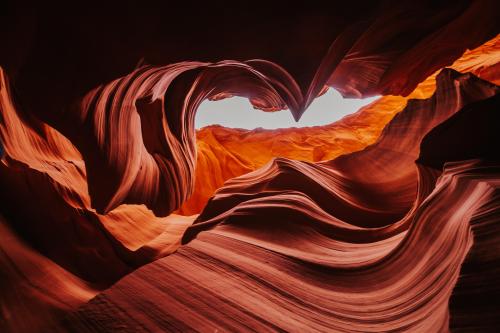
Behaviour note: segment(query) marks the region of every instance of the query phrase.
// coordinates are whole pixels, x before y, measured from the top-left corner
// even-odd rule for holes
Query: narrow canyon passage
[[[333,134],[336,121],[355,113],[378,99],[378,96],[364,99],[345,99],[337,92],[332,89],[317,98],[306,111],[297,123],[288,109],[274,112],[264,112],[254,109],[246,99],[235,97],[219,101],[206,101],[200,105],[195,118],[197,152],[198,152],[196,180],[194,193],[177,212],[183,215],[192,215],[200,212],[208,200],[225,181],[257,169],[277,157],[284,157],[313,162],[331,158],[327,152],[333,153],[336,148],[346,144],[338,144],[339,137]],[[356,145],[363,140],[350,133],[343,137]],[[206,172],[210,172],[210,177],[206,177]]]
[[[275,2],[242,4],[210,2],[198,5],[152,2],[117,4],[72,4],[71,8],[41,4],[32,6],[4,5],[0,29],[3,51],[0,56],[0,332],[496,332],[500,326],[500,150],[500,9],[497,0],[420,2],[382,0],[367,4],[334,1],[327,6]]]
[[[500,173],[498,166],[473,160],[445,164],[443,171],[426,166],[426,157],[433,152],[433,144],[421,152],[417,169],[414,162],[420,151],[411,145],[421,141],[428,131],[455,113],[466,118],[480,112],[494,118],[492,107],[498,106],[499,87],[471,76],[445,69],[437,78],[437,90],[431,98],[408,105],[391,121],[375,144],[360,152],[346,155],[322,165],[279,158],[271,165],[227,182],[210,201],[184,237],[186,244],[173,254],[148,265],[129,275],[73,314],[66,325],[79,332],[138,331],[210,331],[219,329],[225,331],[351,331],[370,332],[398,330],[418,331],[443,331],[449,326],[448,301],[457,281],[461,266],[470,250],[476,253],[484,252],[484,242],[473,242],[474,236],[495,221],[495,217],[483,215],[499,211],[497,178]],[[373,166],[370,171],[385,181],[369,189],[373,194],[344,190],[360,182],[353,167],[343,169],[350,162],[367,166],[383,156],[396,165],[393,170],[378,171]],[[394,142],[402,128],[414,128],[402,143]],[[363,202],[363,196],[386,196],[377,203]],[[498,123],[486,130],[498,140]],[[483,272],[483,277],[495,276],[494,266]],[[497,319],[492,315],[483,325],[497,325]],[[500,261],[500,256],[488,257],[492,265]],[[380,228],[373,228],[375,221],[380,221]],[[471,110],[462,108],[466,100]],[[483,260],[480,256],[468,264]],[[477,145],[488,143],[480,140]]]

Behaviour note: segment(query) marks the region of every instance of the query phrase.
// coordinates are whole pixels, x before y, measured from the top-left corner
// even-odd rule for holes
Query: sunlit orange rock
[[[193,195],[178,211],[182,215],[190,215],[199,213],[208,200],[225,181],[261,167],[275,157],[282,157],[314,162],[332,159],[340,155],[360,150],[375,142],[385,125],[399,112],[403,109],[409,99],[430,97],[435,89],[436,72],[424,81],[408,96],[384,96],[352,115],[346,116],[341,120],[330,125],[307,128],[296,128],[272,130],[259,129],[253,130],[235,129],[218,126],[208,126],[197,131],[197,163],[195,187]],[[500,37],[498,36],[479,47],[466,52],[449,67],[461,72],[471,72],[496,84],[500,83]]]
[[[24,117],[14,106],[4,72],[0,69],[0,133],[3,155],[0,164],[0,197],[3,207],[0,217],[0,269],[3,281],[0,287],[2,298],[2,318],[8,318],[0,323],[1,330],[28,332],[35,327],[45,327],[56,324],[56,318],[66,311],[70,311],[133,269],[156,258],[172,253],[180,244],[180,238],[193,219],[173,214],[164,218],[157,217],[144,206],[132,205],[123,205],[106,215],[97,214],[90,206],[85,165],[80,154],[70,141],[49,125],[39,122],[36,118]]]
[[[494,331],[498,324],[499,307],[494,299],[500,294],[497,286],[500,252],[495,250],[500,240],[499,233],[500,155],[487,145],[500,142],[500,125],[497,113],[500,100],[500,87],[471,75],[444,68],[436,78],[436,91],[430,98],[411,100],[387,125],[375,143],[363,150],[341,156],[331,161],[315,163],[279,158],[259,169],[228,181],[209,202],[184,238],[185,244],[175,253],[133,272],[75,312],[66,327],[79,332],[106,332],[120,329],[154,331],[223,331],[388,332],[444,332],[450,329],[474,331]],[[463,135],[464,127],[474,133],[477,137],[470,139]],[[451,151],[441,152],[448,145]]]
[[[198,158],[202,177],[196,177],[196,136],[192,120],[202,100],[244,95],[258,108],[269,113],[287,107],[295,118],[329,85],[349,96],[409,94],[430,74],[452,63],[468,48],[476,47],[497,34],[497,0],[433,4],[408,1],[365,4],[367,11],[358,11],[358,3],[335,3],[327,12],[310,5],[307,19],[296,6],[244,6],[255,15],[232,15],[211,4],[175,11],[170,4],[149,7],[141,3],[136,11],[127,5],[101,4],[98,10],[87,2],[66,16],[45,3],[33,9],[19,9],[20,20],[2,17],[0,92],[0,136],[2,147],[0,163],[0,332],[102,330],[139,331],[152,324],[151,331],[202,329],[224,326],[228,331],[264,328],[349,329],[354,323],[362,332],[372,328],[374,320],[386,329],[446,330],[449,295],[454,291],[484,295],[486,287],[478,286],[477,279],[486,277],[491,292],[497,284],[495,252],[482,256],[485,248],[498,243],[491,215],[498,213],[497,168],[486,160],[444,162],[431,149],[419,156],[419,144],[426,132],[433,131],[436,142],[443,145],[448,134],[461,143],[456,131],[468,123],[475,124],[475,134],[489,133],[488,116],[474,123],[469,107],[481,114],[492,109],[490,103],[499,88],[471,76],[445,70],[437,97],[411,102],[397,117],[393,108],[382,122],[375,111],[349,126],[343,124],[335,137],[330,129],[318,140],[309,132],[278,135],[274,142],[264,130],[245,155],[235,153],[234,133],[209,136]],[[207,198],[225,180],[240,172],[246,175],[228,180],[207,205],[196,198],[190,213],[204,209],[200,217],[170,214],[181,206],[199,182]],[[498,70],[479,56],[469,61],[483,67],[477,75],[496,77]],[[262,154],[262,139],[273,149],[301,160],[281,158],[265,164],[275,153]],[[462,263],[482,267],[466,271],[473,278],[457,281]],[[362,149],[371,142],[380,143],[359,153],[328,160],[345,152]],[[479,157],[450,149],[448,159]],[[95,294],[101,294],[80,311],[76,310]],[[265,26],[252,22],[270,14]],[[459,111],[467,117],[444,121]],[[85,326],[88,313],[98,326]],[[117,289],[119,301],[108,307],[107,300],[113,300]],[[470,144],[485,144],[483,135]],[[92,311],[96,302],[107,308]],[[134,270],[153,262],[135,275]],[[469,227],[478,229],[472,239]],[[238,133],[244,142],[249,133]]]

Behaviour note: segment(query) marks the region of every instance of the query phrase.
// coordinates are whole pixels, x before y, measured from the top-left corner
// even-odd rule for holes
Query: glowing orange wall
[[[195,191],[190,198],[177,212],[183,215],[190,215],[199,213],[216,190],[228,179],[239,176],[262,166],[274,157],[283,157],[314,162],[332,159],[340,155],[360,150],[375,142],[385,125],[399,112],[404,108],[408,99],[416,98],[420,99],[430,97],[435,89],[436,72],[424,81],[408,96],[385,96],[358,111],[358,112],[330,125],[306,128],[295,128],[271,130],[258,129],[250,130],[227,128],[220,126],[209,126],[197,131],[197,162]],[[500,35],[475,49],[468,51],[450,67],[461,72],[472,72],[481,78],[500,84]]]

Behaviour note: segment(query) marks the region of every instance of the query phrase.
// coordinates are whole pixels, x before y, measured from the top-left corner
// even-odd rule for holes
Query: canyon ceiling
[[[0,6],[0,154],[0,332],[294,331],[299,332],[496,332],[500,326],[500,34],[500,3],[496,1],[403,1],[337,2],[323,4],[279,2],[210,2],[192,5],[155,2],[41,4],[32,6],[6,3]],[[309,105],[328,89],[335,89],[347,98],[382,96],[353,114],[324,126],[267,130],[210,126],[195,130],[194,118],[202,101],[244,96],[261,112],[288,110],[297,121]]]

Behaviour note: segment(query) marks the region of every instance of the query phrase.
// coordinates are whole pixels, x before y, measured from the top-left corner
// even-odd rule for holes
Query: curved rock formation
[[[91,206],[101,213],[107,213],[122,204],[144,204],[157,215],[165,216],[177,209],[191,194],[195,182],[194,167],[195,163],[192,119],[197,105],[204,99],[232,95],[248,96],[256,107],[270,111],[288,107],[296,119],[327,84],[347,95],[408,94],[431,73],[458,58],[465,50],[479,45],[497,34],[496,0],[433,6],[428,4],[415,5],[412,1],[402,1],[395,5],[385,1],[368,17],[346,23],[341,29],[332,32],[333,37],[318,42],[318,52],[299,65],[291,66],[286,55],[282,61],[252,60],[248,61],[196,62],[179,62],[160,67],[145,66],[97,88],[110,73],[94,72],[95,77],[85,79],[83,74],[78,84],[67,85],[76,64],[88,65],[90,59],[77,55],[68,63],[69,71],[59,70],[59,76],[41,75],[48,64],[39,64],[40,59],[51,62],[51,55],[65,45],[72,51],[79,47],[64,39],[53,41],[52,22],[41,19],[41,41],[33,51],[34,56],[28,59],[25,70],[37,64],[28,80],[21,71],[14,79],[24,95],[24,101],[42,121],[54,126],[78,148],[86,165]],[[125,57],[124,53],[102,46],[110,53],[100,58],[100,69],[106,61],[111,61],[109,68],[114,78],[119,75],[116,58]],[[93,35],[78,26],[82,40],[88,38],[97,43],[106,36]],[[13,70],[14,61],[6,63],[8,72]],[[433,60],[422,60],[430,57],[421,57],[428,52],[433,54]],[[54,81],[50,85],[41,81],[48,78]],[[268,59],[266,52],[259,55],[263,59]],[[306,74],[296,75],[307,67]],[[85,85],[99,77],[90,87]],[[41,101],[45,103],[43,108],[37,107]],[[415,20],[406,20],[410,13]],[[228,58],[227,53],[217,59]],[[482,23],[480,28],[476,23],[479,19]],[[159,28],[154,33],[164,32]],[[407,38],[396,38],[404,34]],[[146,59],[152,55],[148,51]],[[305,50],[295,53],[301,55]]]
[[[185,231],[195,218],[171,214],[191,195],[195,184],[196,147],[193,121],[197,106],[206,98],[217,99],[235,95],[248,97],[254,106],[267,112],[288,108],[296,119],[327,85],[338,89],[348,96],[410,93],[422,80],[460,56],[466,49],[477,47],[498,34],[498,1],[417,2],[403,0],[372,3],[360,12],[358,3],[334,3],[332,8],[273,4],[246,6],[244,16],[223,5],[174,9],[169,3],[135,6],[100,4],[97,12],[90,3],[71,5],[72,14],[60,14],[64,7],[51,8],[49,4],[20,9],[16,15],[2,15],[2,46],[8,51],[0,53],[0,135],[2,151],[0,166],[0,331],[10,332],[98,330],[203,330],[218,326],[230,330],[270,329],[383,331],[390,329],[428,331],[445,330],[448,323],[454,328],[489,329],[495,326],[495,305],[480,300],[485,291],[495,293],[496,271],[482,265],[497,262],[496,254],[483,250],[498,243],[488,230],[496,230],[498,169],[496,154],[483,154],[484,141],[497,136],[488,134],[463,147],[477,151],[465,154],[453,149],[441,156],[432,151],[434,139],[439,147],[471,117],[467,108],[496,108],[499,87],[470,75],[444,69],[438,78],[436,92],[430,99],[414,100],[386,126],[377,142],[362,151],[319,163],[277,159],[265,167],[229,181],[206,206],[194,225]],[[474,132],[499,130],[481,110]],[[497,59],[476,72],[489,79],[498,73]],[[99,292],[93,300],[61,324],[62,318]],[[418,167],[414,164],[421,140],[425,139]],[[480,312],[467,303],[468,294],[484,311]],[[449,321],[447,303],[456,288]],[[433,168],[447,162],[443,158],[455,160],[441,171]],[[316,151],[317,160],[326,160],[326,151]],[[466,274],[463,280],[458,279],[462,262]],[[262,19],[263,25],[254,24],[255,17]],[[182,236],[185,242],[197,238],[179,248]]]
[[[143,206],[121,206],[106,216],[98,214],[90,206],[85,165],[79,152],[66,138],[53,128],[28,115],[18,112],[12,103],[10,91],[2,71],[0,69],[0,138],[4,149],[0,168],[0,200],[1,204],[0,233],[2,253],[0,257],[2,306],[1,331],[26,332],[57,322],[61,313],[72,309],[138,266],[174,251],[180,244],[180,238],[192,219],[173,215],[163,218],[157,217]]]
[[[72,316],[66,325],[80,332],[126,331],[303,331],[374,332],[399,331],[438,332],[447,330],[450,322],[457,330],[492,331],[498,324],[498,308],[494,302],[484,302],[487,293],[499,294],[495,281],[500,277],[494,265],[500,258],[484,248],[498,243],[497,236],[485,233],[496,228],[499,211],[498,190],[500,172],[498,152],[473,160],[470,154],[493,138],[498,142],[498,126],[499,87],[468,74],[462,75],[452,70],[444,70],[437,76],[437,90],[430,99],[410,100],[406,108],[389,123],[376,143],[359,152],[342,156],[330,162],[312,163],[278,159],[261,169],[227,182],[209,203],[185,236],[185,241],[193,239],[173,254],[137,270],[91,301]],[[456,162],[443,164],[436,159],[440,146],[450,139],[462,147],[449,153]],[[474,118],[478,112],[482,121],[470,124],[469,130],[485,133],[469,145],[460,135],[460,126]],[[480,273],[469,267],[466,277],[459,278],[463,262],[470,267],[481,265]],[[456,284],[459,288],[449,313],[448,303]],[[467,304],[468,295],[473,295],[479,303]],[[466,317],[468,310],[475,314],[472,320]],[[482,313],[474,308],[476,304],[482,304]],[[482,277],[490,282],[483,286]]]
[[[435,92],[436,72],[418,85],[416,89],[407,97],[397,96],[384,96],[355,113],[329,125],[309,128],[270,130],[251,130],[233,129],[215,126],[204,128],[196,132],[197,156],[195,184],[193,193],[177,212],[184,215],[198,214],[217,190],[227,180],[260,168],[274,157],[282,157],[311,162],[330,160],[341,155],[360,150],[375,142],[388,122],[405,107],[408,100],[414,98],[428,98]],[[496,84],[500,84],[500,37],[498,36],[475,49],[466,52],[449,67],[461,72],[469,72]]]

